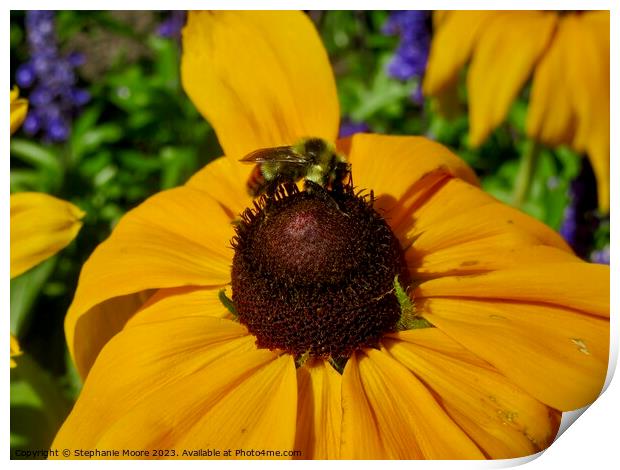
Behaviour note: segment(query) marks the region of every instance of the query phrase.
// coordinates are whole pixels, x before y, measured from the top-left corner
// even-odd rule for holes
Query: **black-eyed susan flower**
[[[473,146],[481,145],[492,130],[504,120],[511,104],[528,80],[532,78],[525,132],[532,138],[547,145],[569,145],[577,151],[586,153],[591,160],[597,180],[599,207],[603,212],[609,211],[610,125],[610,72],[609,11],[570,12],[564,13],[548,11],[450,11],[435,13],[435,30],[424,83],[424,93],[431,96],[442,96],[456,83],[461,69],[470,61],[467,74],[470,132],[470,141]]]
[[[337,143],[350,162],[356,187],[365,190],[365,197],[351,190],[307,192],[291,186],[274,197],[252,202],[245,185],[251,170],[237,161],[253,149],[291,144],[310,135],[334,142],[338,131],[338,100],[327,56],[309,19],[297,12],[191,12],[183,37],[182,77],[185,91],[214,126],[226,154],[199,171],[186,185],[155,195],[127,214],[85,264],[65,323],[69,348],[85,384],[77,403],[57,435],[52,447],[118,453],[163,450],[148,457],[179,458],[198,457],[476,459],[524,456],[548,447],[556,435],[561,411],[579,408],[593,401],[603,387],[608,357],[609,268],[580,261],[552,229],[481,192],[471,168],[445,148],[424,138],[358,134]]]

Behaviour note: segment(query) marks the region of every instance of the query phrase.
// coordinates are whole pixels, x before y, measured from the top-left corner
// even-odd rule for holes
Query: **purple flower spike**
[[[39,116],[35,113],[29,112],[27,116],[24,121],[23,126],[24,131],[29,135],[34,135],[40,130],[41,126],[41,120]]]
[[[565,210],[563,223],[560,229],[560,233],[567,242],[573,249],[577,255],[587,260],[587,258],[593,242],[595,232],[599,225],[599,220],[596,215],[597,202],[596,187],[596,183],[593,171],[588,159],[583,158],[580,174],[571,182],[569,192],[570,202]]]
[[[169,17],[160,24],[157,29],[157,34],[162,37],[169,38],[179,38],[182,30],[186,22],[186,10],[174,10],[170,12]]]
[[[346,118],[341,121],[339,134],[339,138],[347,137],[357,133],[361,133],[370,131],[369,127],[366,123],[362,122],[355,122]]]
[[[399,80],[408,80],[412,78],[418,78],[419,82],[417,89],[412,96],[412,101],[422,105],[423,98],[420,84],[424,75],[430,47],[431,37],[431,16],[430,11],[413,11],[392,11],[383,28],[384,35],[400,35],[400,42],[387,70],[388,75]]]
[[[18,67],[16,74],[16,82],[19,87],[23,89],[30,88],[33,84],[36,78],[35,70],[31,63],[28,62]]]
[[[70,134],[72,118],[76,115],[80,107],[90,100],[90,93],[75,86],[77,79],[74,69],[84,62],[83,54],[73,53],[64,56],[60,54],[56,37],[53,11],[27,11],[25,21],[30,52],[31,56],[29,61],[19,66],[16,72],[16,82],[20,87],[32,89],[29,96],[30,108],[23,127],[25,132],[31,136],[41,132],[45,141],[60,142],[67,140]]]

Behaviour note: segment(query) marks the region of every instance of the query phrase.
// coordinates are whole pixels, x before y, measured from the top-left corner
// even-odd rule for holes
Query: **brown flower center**
[[[294,355],[309,354],[313,356],[338,358],[347,357],[357,348],[376,346],[382,335],[393,329],[400,316],[400,308],[394,292],[394,277],[404,275],[404,257],[398,241],[385,221],[372,207],[372,198],[355,196],[351,187],[336,191],[317,189],[299,192],[294,185],[289,185],[272,198],[263,198],[255,210],[245,210],[233,241],[235,250],[232,273],[233,300],[239,319],[257,339],[258,347],[283,350]]]

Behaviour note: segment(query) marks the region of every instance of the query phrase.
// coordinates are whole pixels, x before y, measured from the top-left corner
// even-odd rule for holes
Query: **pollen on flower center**
[[[404,265],[402,249],[388,225],[372,208],[372,200],[354,195],[351,186],[339,191],[317,190],[299,192],[294,185],[281,188],[276,197],[262,199],[255,209],[246,211],[237,227],[237,234],[233,241],[235,251],[232,273],[233,300],[239,319],[257,339],[258,347],[283,350],[298,356],[309,352],[311,356],[336,358],[350,355],[357,348],[376,345],[383,334],[393,329],[400,316],[400,307],[394,292],[394,277],[403,275]]]
[[[267,214],[268,221],[257,230],[255,240],[255,256],[262,267],[277,275],[288,283],[296,285],[305,285],[328,282],[332,284],[341,281],[357,264],[356,260],[346,257],[347,253],[351,251],[350,238],[342,235],[353,232],[356,228],[355,221],[341,211],[335,201],[325,201],[317,203],[316,198],[305,198],[298,196],[293,200],[282,204],[274,215]]]

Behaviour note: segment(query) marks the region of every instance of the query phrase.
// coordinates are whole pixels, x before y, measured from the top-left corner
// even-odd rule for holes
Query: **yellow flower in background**
[[[481,192],[472,169],[445,148],[424,138],[359,134],[336,143],[351,164],[356,188],[374,191],[374,203],[347,193],[326,198],[292,190],[276,199],[253,202],[245,188],[251,169],[237,160],[254,149],[290,144],[313,135],[336,142],[339,112],[335,83],[325,51],[310,20],[300,12],[192,12],[183,34],[182,80],[187,94],[214,127],[226,155],[207,165],[183,186],[159,193],[125,215],[85,264],[65,324],[69,350],[85,383],[77,403],[55,438],[52,448],[168,450],[161,458],[210,457],[185,451],[233,449],[233,454],[210,455],[217,458],[249,458],[234,450],[301,451],[298,455],[272,453],[253,457],[455,459],[507,458],[532,454],[549,446],[558,431],[560,411],[576,409],[593,402],[602,388],[607,368],[609,332],[609,267],[585,263],[573,255],[559,235],[541,223]],[[411,279],[408,301],[395,302],[393,271]],[[410,329],[396,332],[384,319],[402,310],[414,316]],[[227,310],[221,291],[232,283],[238,320]],[[277,304],[288,296],[312,300],[313,310],[305,301]]]
[[[11,278],[18,276],[55,254],[68,245],[75,237],[81,228],[84,212],[71,203],[43,193],[23,192],[10,195],[10,209],[11,223],[10,227],[11,245]]]
[[[85,212],[68,202],[43,193],[25,192],[10,195],[11,278],[18,276],[55,254],[70,243],[79,231],[82,225],[81,220]],[[28,101],[19,97],[19,90],[15,86],[10,95],[10,109],[11,135],[15,132],[25,119],[28,107]]]
[[[79,231],[82,225],[81,220],[84,214],[80,209],[68,202],[43,193],[24,192],[10,195],[10,275],[11,279],[27,271],[55,254],[70,243]],[[10,111],[11,135],[17,130],[24,120],[27,113],[28,105],[27,100],[18,98],[19,92],[16,87],[10,92]],[[17,339],[11,334],[11,367],[15,367],[16,363],[12,358],[22,354]]]
[[[17,366],[17,364],[14,358],[19,356],[23,353],[22,352],[20,348],[18,340],[11,333],[10,338],[10,367],[13,368]]]
[[[10,93],[10,133],[12,134],[20,127],[24,120],[26,116],[28,108],[28,104],[27,100],[23,98],[19,98],[19,89],[15,86]]]
[[[568,145],[577,151],[588,154],[597,179],[599,206],[601,211],[607,213],[609,209],[610,149],[610,66],[609,11],[597,11],[564,13],[536,11],[450,11],[435,13],[435,30],[424,82],[425,95],[440,97],[448,92],[457,82],[460,70],[469,62],[467,81],[471,145],[478,146],[483,143],[491,131],[504,121],[511,104],[531,77],[532,81],[526,125],[528,136],[549,146]]]

